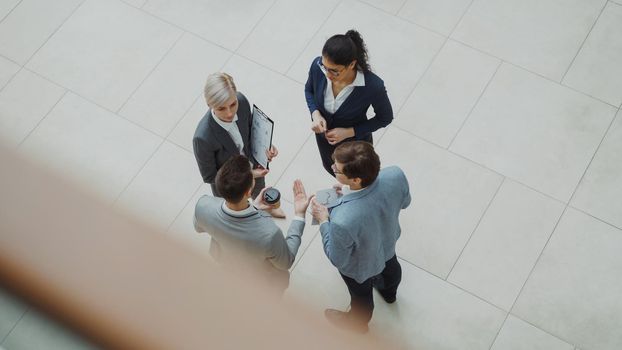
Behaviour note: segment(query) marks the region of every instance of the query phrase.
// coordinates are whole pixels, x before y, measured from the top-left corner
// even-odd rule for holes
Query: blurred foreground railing
[[[45,172],[4,148],[0,149],[0,284],[103,347],[125,349],[358,349],[392,348],[370,336],[356,336],[335,331],[303,305],[275,302],[260,282],[247,277],[243,279],[225,273],[205,257],[111,208],[61,178]]]

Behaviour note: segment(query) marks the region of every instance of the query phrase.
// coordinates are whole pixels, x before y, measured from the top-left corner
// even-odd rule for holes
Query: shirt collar
[[[249,205],[249,207],[243,210],[239,211],[238,211],[231,209],[227,206],[225,201],[223,201],[222,206],[222,208],[225,213],[235,217],[246,217],[257,212],[257,210],[253,205]]]
[[[216,117],[214,113],[212,111],[212,116],[215,121],[222,127],[226,130],[229,131],[238,126],[237,125],[236,123],[238,119],[237,113],[235,114],[233,119],[232,122],[226,122],[221,120],[217,117]]]
[[[350,85],[355,86],[365,86],[365,81],[364,72],[359,70],[357,70],[357,73],[355,78],[352,84]]]

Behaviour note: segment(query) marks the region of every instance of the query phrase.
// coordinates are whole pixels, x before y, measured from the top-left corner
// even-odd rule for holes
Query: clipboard
[[[257,163],[266,169],[269,169],[269,162],[265,151],[269,150],[272,144],[272,140],[274,127],[274,123],[263,111],[253,104],[253,109],[250,133],[250,145],[251,155]]]

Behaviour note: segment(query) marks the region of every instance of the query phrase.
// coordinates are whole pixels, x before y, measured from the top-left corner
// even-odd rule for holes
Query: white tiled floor
[[[401,216],[403,234],[397,249],[405,273],[396,304],[387,305],[378,297],[370,331],[412,349],[486,349],[617,350],[622,348],[622,200],[622,0],[323,0],[312,2],[300,0],[61,0],[0,0],[0,140],[75,180],[119,209],[130,211],[204,254],[209,247],[209,237],[193,233],[192,216],[195,201],[211,189],[202,183],[193,160],[191,139],[195,126],[206,110],[200,91],[207,73],[224,70],[234,75],[239,89],[276,121],[274,144],[281,150],[266,181],[285,191],[284,209],[292,216],[290,186],[294,178],[302,178],[310,192],[333,184],[320,165],[303,96],[308,67],[327,37],[356,27],[368,43],[371,66],[385,82],[396,113],[394,124],[374,136],[384,165],[399,164],[408,175],[414,202]],[[306,228],[287,298],[302,298],[321,314],[324,307],[346,307],[347,289],[324,255],[316,225]],[[89,344],[71,335],[20,302],[0,292],[0,345],[8,350],[38,348],[91,348]],[[289,219],[276,222],[286,230]]]

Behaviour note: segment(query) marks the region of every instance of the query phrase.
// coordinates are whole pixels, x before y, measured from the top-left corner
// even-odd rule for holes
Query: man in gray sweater
[[[200,198],[195,207],[194,227],[197,232],[208,232],[211,237],[210,252],[214,259],[224,265],[246,270],[258,269],[281,294],[289,285],[289,269],[292,265],[300,245],[305,223],[305,215],[309,202],[301,180],[296,180],[293,187],[295,216],[292,221],[286,237],[275,223],[268,212],[264,211],[273,208],[262,200],[267,187],[262,190],[253,203],[249,202],[254,186],[254,180],[249,161],[245,156],[237,155],[225,162],[216,175],[215,184],[223,198],[206,195]]]
[[[312,201],[312,214],[320,223],[320,231],[325,253],[331,262],[338,270],[347,287],[351,297],[351,310],[347,312],[330,309],[325,310],[326,317],[337,326],[363,333],[368,331],[368,323],[371,319],[374,307],[372,288],[376,288],[387,303],[395,303],[397,290],[401,280],[401,268],[395,252],[396,243],[401,233],[399,222],[399,212],[409,206],[411,200],[408,181],[400,168],[392,166],[380,170],[380,161],[371,144],[363,141],[354,141],[341,144],[333,153],[333,169],[342,194],[338,201],[329,208]]]

